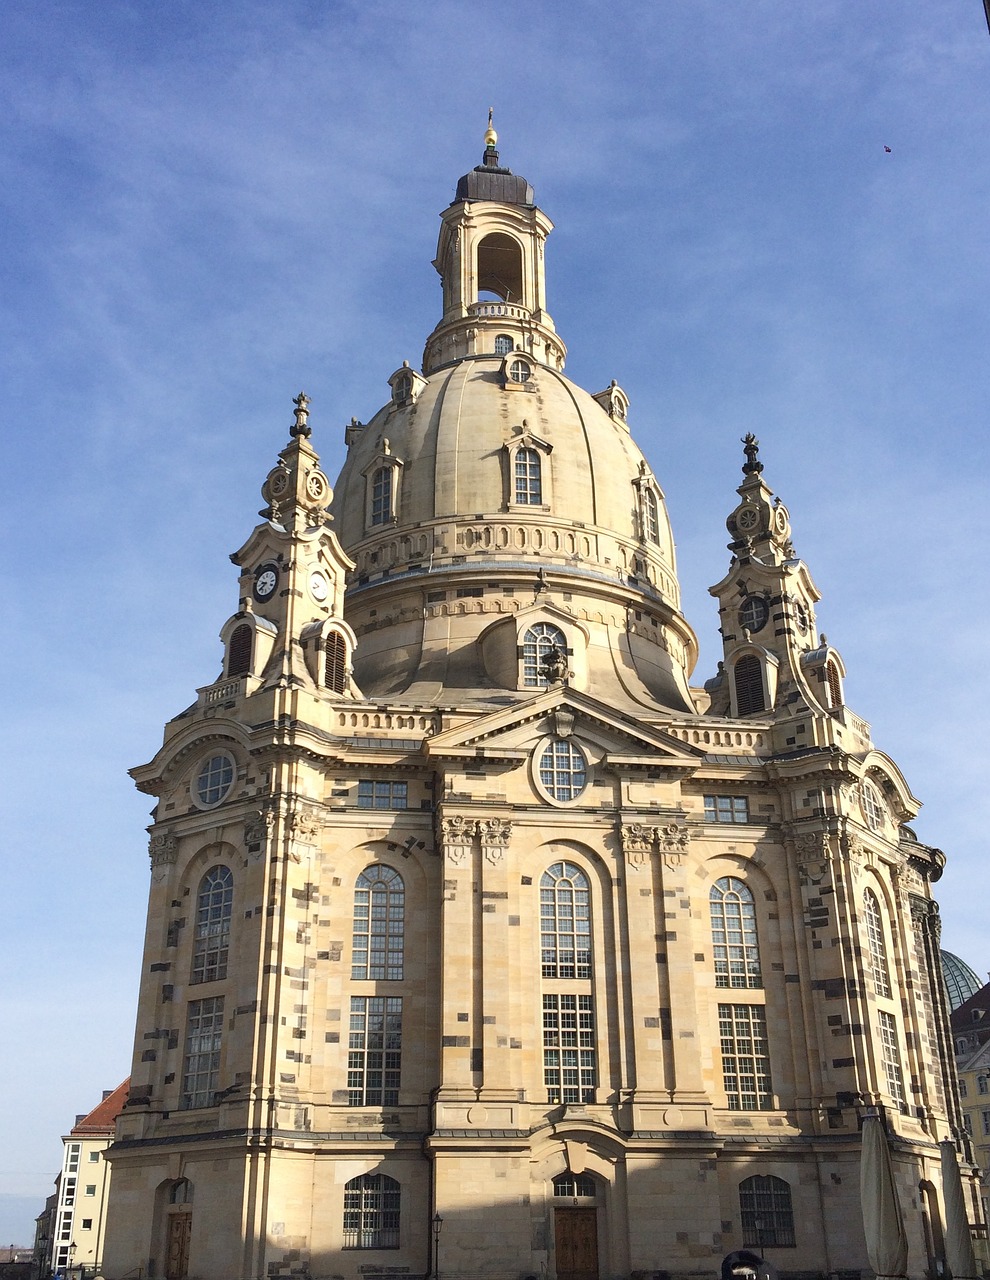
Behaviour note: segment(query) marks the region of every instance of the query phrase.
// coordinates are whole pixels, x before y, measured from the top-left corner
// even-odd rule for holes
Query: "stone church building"
[[[564,376],[566,349],[547,310],[544,251],[552,226],[525,180],[501,165],[490,129],[482,164],[462,178],[442,218],[437,257],[444,307],[418,370],[404,363],[388,377],[389,400],[370,421],[346,427],[347,458],[333,492],[312,444],[307,397],[299,395],[290,439],[263,484],[264,516],[232,558],[240,573],[222,629],[223,669],[166,728],[162,750],[132,776],[154,798],[150,898],[130,1092],[115,1142],[105,1275],[214,1280],[290,1276],[598,1279],[716,1275],[725,1254],[749,1248],[790,1274],[869,1273],[860,1198],[860,1124],[871,1106],[884,1115],[908,1240],[910,1277],[939,1274],[944,1220],[938,1141],[959,1136],[969,1217],[979,1219],[952,1075],[932,889],[945,860],[910,831],[919,801],[843,696],[843,659],[816,627],[817,587],[791,541],[791,514],[768,486],[755,439],[746,438],[737,496],[726,490],[731,560],[714,588],[725,658],[704,688],[692,683],[697,639],[680,610],[674,548],[660,479],[633,440],[629,400],[616,382],[591,395]]]

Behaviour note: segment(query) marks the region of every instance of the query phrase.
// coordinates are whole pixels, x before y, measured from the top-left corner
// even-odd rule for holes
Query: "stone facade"
[[[690,682],[698,645],[680,609],[672,538],[660,484],[630,435],[628,398],[616,383],[591,396],[563,377],[565,349],[545,309],[544,244],[551,228],[526,183],[502,168],[490,133],[484,158],[443,216],[438,256],[445,306],[419,373],[404,363],[389,379],[390,400],[371,422],[347,427],[348,457],[333,497],[310,441],[307,397],[298,396],[292,437],[264,484],[264,521],[232,558],[241,571],[236,611],[223,628],[224,670],[166,730],[163,749],[133,777],[156,802],[150,839],[151,889],[131,1091],[116,1140],[106,1274],[181,1277],[554,1276],[559,1280],[713,1274],[730,1251],[752,1247],[792,1274],[868,1270],[859,1193],[860,1122],[866,1106],[883,1108],[901,1195],[913,1278],[937,1273],[941,1253],[939,1140],[958,1136],[972,1219],[980,1220],[951,1068],[932,888],[944,859],[909,830],[919,802],[842,698],[843,660],[815,627],[816,585],[792,546],[790,516],[766,485],[755,440],[747,439],[740,497],[729,518],[731,568],[716,588],[725,653],[719,674],[702,690]]]

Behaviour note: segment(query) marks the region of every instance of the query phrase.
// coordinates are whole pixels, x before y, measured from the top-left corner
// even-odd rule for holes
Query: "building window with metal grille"
[[[335,693],[343,693],[346,687],[347,671],[347,646],[344,636],[336,630],[332,630],[325,637],[325,668],[324,677],[326,688]]]
[[[891,998],[892,993],[884,932],[883,918],[879,901],[873,890],[868,888],[864,892],[864,919],[867,931],[871,969],[876,995],[883,998]]]
[[[386,1174],[365,1174],[344,1183],[343,1249],[391,1249],[399,1247],[400,1204],[400,1184]]]
[[[900,1053],[897,1023],[895,1017],[886,1011],[880,1010],[878,1016],[882,1062],[888,1091],[892,1099],[902,1106],[906,1102]]]
[[[796,1245],[790,1184],[778,1177],[756,1175],[743,1180],[739,1187],[740,1216],[744,1245],[762,1251],[766,1247],[791,1248]]]
[[[224,1008],[223,996],[190,1001],[188,1009],[186,1043],[181,1102],[182,1108],[189,1109],[214,1105],[219,1078]]]
[[[765,1007],[758,1005],[740,1005],[718,1004],[719,1031],[724,1089],[729,1109],[739,1111],[769,1110],[773,1108],[773,1102]]]
[[[384,865],[372,865],[358,876],[355,889],[352,954],[352,980],[401,980],[403,976],[404,922],[404,886],[402,878],[394,869]]]
[[[219,865],[208,871],[201,881],[197,901],[197,909],[190,983],[198,983],[221,980],[227,977],[227,969],[233,896],[233,874],[227,866]]]
[[[382,780],[359,780],[358,786],[357,803],[360,808],[403,810],[407,808],[408,796],[408,784],[404,781]]]
[[[589,995],[544,994],[543,1002],[544,1077],[549,1104],[594,1103],[597,1078],[593,998]]]
[[[514,341],[512,336],[504,334],[500,334],[496,336],[494,343],[494,351],[497,356],[505,356],[512,352],[514,348]]]
[[[347,1088],[349,1106],[398,1106],[400,1081],[402,1001],[400,997],[352,997],[350,1003]]]
[[[563,654],[567,651],[566,637],[558,627],[547,623],[537,623],[527,629],[524,635],[522,648],[523,670],[523,684],[527,687],[546,687],[550,681],[550,676],[542,669],[549,654],[555,649]]]
[[[757,989],[763,987],[756,923],[755,902],[752,894],[743,881],[733,877],[724,877],[715,882],[710,891],[710,914],[716,982],[716,987]]]
[[[735,824],[744,824],[749,822],[748,801],[746,797],[738,796],[705,795],[704,800],[704,811],[705,821]]]
[[[591,977],[591,951],[589,885],[586,877],[578,867],[568,862],[557,862],[544,872],[540,883],[541,915],[541,957],[543,978],[586,979]]]
[[[526,447],[518,450],[515,455],[514,465],[515,491],[515,503],[521,505],[542,505],[542,481],[541,460],[539,454],[535,449]]]

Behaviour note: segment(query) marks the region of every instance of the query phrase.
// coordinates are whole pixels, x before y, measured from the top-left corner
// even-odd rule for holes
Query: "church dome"
[[[940,953],[944,981],[952,1012],[983,988],[984,984],[975,972],[963,959],[943,949]]]
[[[544,242],[553,225],[532,201],[531,187],[499,166],[491,144],[482,167],[459,182],[453,203],[443,213],[436,265],[443,282],[443,317],[427,340],[422,373],[405,363],[390,376],[391,399],[366,425],[353,421],[346,431],[348,455],[335,489],[333,512],[339,542],[356,563],[347,593],[347,617],[358,636],[354,675],[365,693],[439,698],[443,689],[525,688],[514,660],[531,630],[493,627],[499,616],[519,616],[574,659],[568,678],[612,690],[617,698],[692,710],[687,683],[697,644],[680,611],[673,542],[662,490],[628,429],[628,398],[615,382],[593,396],[562,374],[566,350],[545,307]],[[464,643],[452,652],[449,636],[430,644],[430,619],[458,615]]]

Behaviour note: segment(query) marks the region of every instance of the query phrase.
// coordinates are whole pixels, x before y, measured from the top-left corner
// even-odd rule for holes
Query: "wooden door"
[[[598,1280],[597,1212],[594,1207],[582,1208],[555,1208],[554,1215],[557,1280]]]
[[[184,1280],[188,1273],[189,1249],[191,1234],[191,1212],[187,1211],[169,1215],[168,1230],[166,1272],[166,1280]]]

